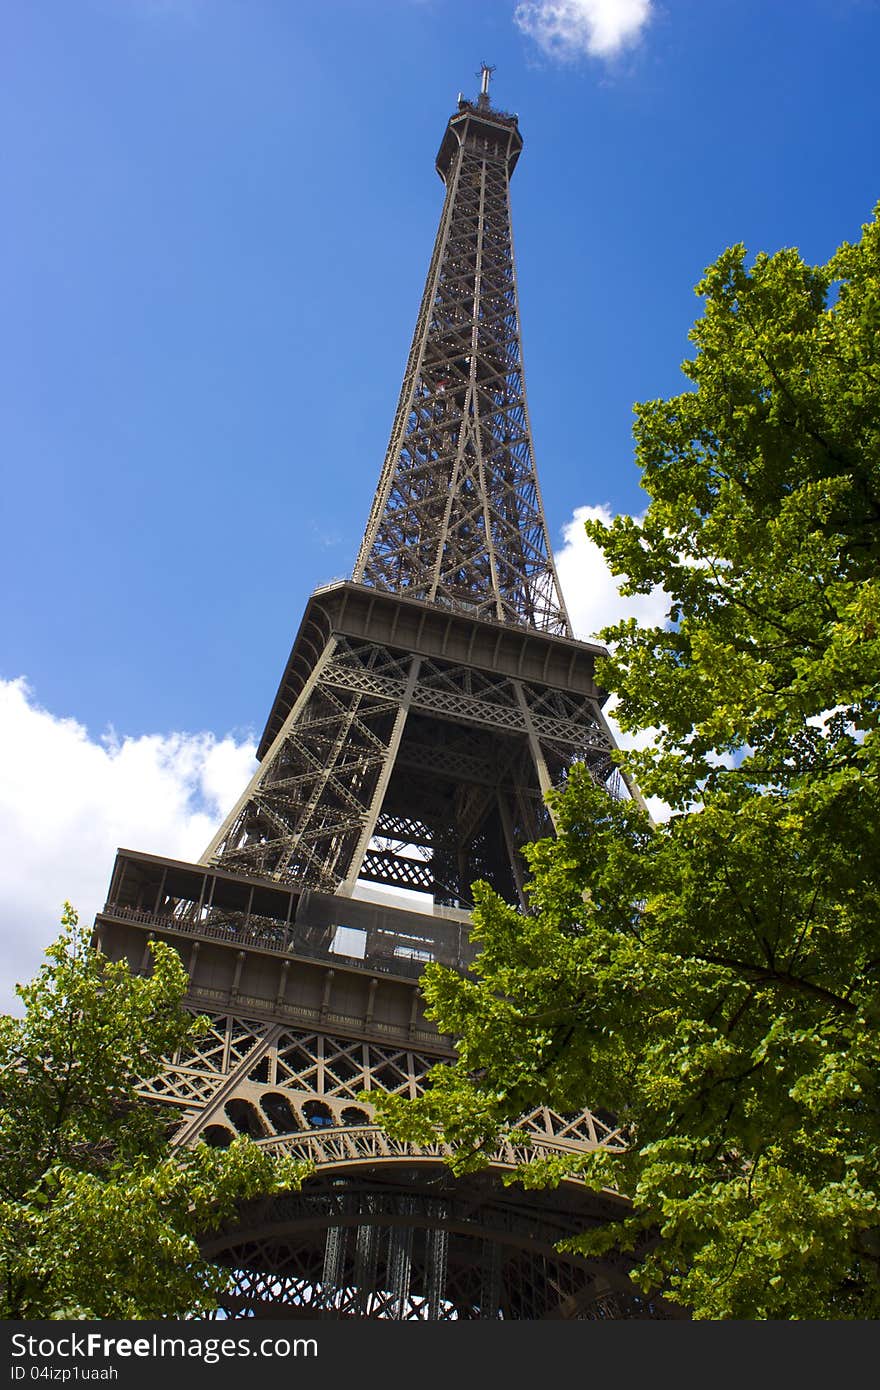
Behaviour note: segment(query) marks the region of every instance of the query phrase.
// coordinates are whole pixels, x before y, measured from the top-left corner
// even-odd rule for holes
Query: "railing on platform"
[[[432,960],[459,970],[465,970],[476,952],[464,941],[452,948],[432,930],[434,919],[426,914],[424,932],[418,943],[421,948],[416,959],[402,953],[414,951],[410,937],[397,938],[392,932],[371,932],[366,935],[364,956],[354,956],[332,948],[334,928],[326,930],[320,941],[308,940],[301,925],[284,923],[257,914],[188,905],[183,912],[163,913],[108,901],[101,914],[137,923],[158,931],[189,936],[286,955],[331,961],[336,965],[418,979],[427,961]],[[340,916],[345,917],[344,904],[340,905]]]

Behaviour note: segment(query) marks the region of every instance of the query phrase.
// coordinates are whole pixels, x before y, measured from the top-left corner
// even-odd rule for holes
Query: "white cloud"
[[[63,900],[69,899],[88,923],[105,899],[116,848],[127,847],[185,859],[199,857],[223,816],[232,807],[255,767],[253,742],[205,733],[120,737],[112,732],[96,740],[76,720],[59,717],[39,707],[24,680],[0,681],[0,843],[4,847],[0,874],[0,1011],[19,1010],[12,986],[31,977],[57,930]]]
[[[515,7],[514,20],[521,31],[533,39],[548,57],[565,60],[586,56],[609,58],[637,41],[652,16],[652,0],[523,0]]]
[[[563,528],[564,545],[554,556],[560,582],[576,637],[586,640],[598,640],[599,629],[625,618],[634,617],[643,626],[665,625],[669,599],[659,586],[647,595],[622,596],[619,591],[619,580],[611,574],[601,550],[584,532],[584,521],[597,519],[608,525],[613,519],[613,514],[607,506],[583,506],[575,509],[571,520]]]
[[[554,557],[559,579],[575,635],[584,640],[601,640],[597,635],[603,627],[632,616],[643,626],[663,626],[667,618],[668,596],[659,586],[646,595],[622,596],[618,588],[622,581],[611,574],[601,550],[584,532],[584,521],[598,519],[607,525],[613,520],[613,514],[607,506],[583,506],[575,509],[571,520],[562,529],[564,544]],[[622,732],[614,717],[616,697],[612,696],[604,707],[603,712],[618,746],[624,749],[646,748],[652,743],[655,730],[646,729],[633,733]],[[656,798],[649,798],[648,807],[655,820],[666,820],[671,813],[668,806]]]

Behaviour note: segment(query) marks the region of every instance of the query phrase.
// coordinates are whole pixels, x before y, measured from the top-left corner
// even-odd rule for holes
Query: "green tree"
[[[307,1169],[287,1159],[274,1159],[247,1141],[236,1141],[223,1153],[205,1146],[174,1148],[169,1144],[166,1119],[137,1096],[138,1080],[157,1071],[162,1057],[200,1032],[203,1025],[180,1006],[188,981],[175,950],[154,942],[152,974],[145,978],[133,975],[125,962],[113,963],[91,948],[72,908],[66,904],[60,934],[34,982],[16,989],[24,1005],[24,1017],[0,1016],[0,1316],[7,1319],[66,1317],[156,1318],[210,1310],[225,1285],[226,1275],[202,1259],[196,1238],[231,1215],[239,1201],[258,1194],[298,1187]]]
[[[609,1184],[632,1199],[628,1217],[570,1245],[586,1253],[617,1247],[637,1252],[639,1283],[690,1308],[697,1318],[875,1318],[880,1316],[880,758],[877,753],[880,658],[880,224],[876,215],[856,245],[843,245],[826,266],[811,267],[791,248],[748,264],[741,245],[725,252],[697,287],[705,308],[691,335],[697,355],[683,366],[692,389],[636,408],[637,454],[650,504],[645,517],[587,526],[631,594],[661,586],[669,597],[668,623],[649,629],[624,621],[602,634],[613,646],[599,676],[620,698],[616,715],[626,730],[654,729],[652,746],[624,758],[646,795],[662,798],[674,811],[667,823],[654,825],[632,804],[612,803],[581,768],[552,799],[559,836],[530,848],[533,915],[521,917],[482,885],[475,920],[482,947],[475,973],[464,979],[431,966],[425,988],[439,1026],[461,1037],[458,1065],[437,1069],[424,1101],[384,1106],[389,1127],[416,1136],[440,1126],[457,1147],[457,1166],[477,1165],[516,1116],[543,1102],[568,1113],[597,1104],[615,1113],[629,1140],[627,1152],[529,1164],[515,1178],[538,1186],[574,1172],[595,1189]]]

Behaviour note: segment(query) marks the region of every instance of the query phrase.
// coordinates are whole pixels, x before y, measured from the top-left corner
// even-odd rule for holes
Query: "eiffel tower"
[[[575,640],[556,576],[535,469],[523,375],[508,186],[523,145],[516,116],[493,109],[486,66],[476,101],[459,98],[436,157],[446,195],[388,448],[352,579],[318,588],[308,601],[260,743],[258,770],[198,864],[121,849],[95,932],[101,950],[146,971],[154,937],[175,945],[189,973],[188,1006],[212,1019],[209,1032],[144,1085],[144,1095],[178,1117],[177,1141],[228,1145],[239,1132],[273,1150],[312,1160],[316,1171],[299,1193],[248,1203],[203,1251],[231,1273],[225,1316],[423,1320],[663,1317],[635,1295],[622,1258],[591,1262],[556,1251],[556,1241],[620,1212],[619,1200],[592,1196],[574,1182],[547,1193],[503,1186],[502,1176],[529,1151],[506,1142],[481,1174],[452,1179],[441,1142],[423,1147],[391,1140],[372,1120],[370,1091],[417,1096],[431,1065],[454,1056],[454,1042],[425,1019],[417,977],[430,959],[464,971],[476,956],[469,939],[470,884],[482,878],[525,910],[522,844],[553,831],[544,795],[577,759],[615,796],[623,795],[593,665],[602,648]],[[564,1117],[544,1108],[521,1120],[536,1154],[623,1144],[612,1118],[599,1112]]]

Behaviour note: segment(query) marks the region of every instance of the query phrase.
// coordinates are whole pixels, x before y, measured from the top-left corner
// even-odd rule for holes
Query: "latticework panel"
[[[188,1117],[179,1138],[189,1140],[202,1133],[215,1146],[226,1146],[239,1132],[258,1140],[272,1140],[279,1136],[372,1125],[372,1111],[363,1093],[378,1091],[413,1097],[420,1093],[428,1070],[439,1058],[415,1049],[303,1030],[230,1015],[211,1017],[209,1032],[169,1058],[161,1073],[143,1084],[141,1092],[152,1100],[179,1107]]]
[[[161,1071],[142,1085],[141,1092],[149,1099],[179,1107],[191,1114],[210,1115],[216,1097],[228,1084],[230,1078],[247,1072],[248,1059],[264,1048],[273,1027],[265,1022],[226,1015],[210,1017],[208,1031],[171,1056]]]
[[[370,674],[370,657],[399,677],[414,659],[402,653],[393,658],[375,646],[369,654],[359,654],[358,680],[347,679],[348,665],[336,655],[337,640],[331,638],[279,745],[264,762],[244,797],[224,824],[208,852],[214,860],[233,870],[292,880],[304,886],[335,891],[348,871],[382,774],[391,761],[393,736],[401,710],[394,693],[382,693],[382,678]]]
[[[459,150],[445,172],[447,194],[389,447],[354,576],[355,580],[487,617],[561,634],[571,632],[553,566],[535,468],[524,386],[509,202],[509,178],[514,131],[489,112],[479,118],[468,116],[450,122]]]
[[[333,892],[360,879],[422,892],[447,905],[469,906],[470,884],[484,878],[510,901],[523,900],[520,846],[551,830],[543,796],[549,786],[562,780],[574,760],[586,761],[599,781],[606,783],[613,773],[610,739],[592,695],[562,690],[462,663],[419,656],[377,642],[332,635],[273,748],[209,850],[212,860],[235,871],[266,875]]]
[[[413,1098],[423,1093],[430,1068],[443,1058],[422,1050],[319,1031],[296,1029],[229,1014],[210,1017],[208,1032],[176,1052],[159,1074],[142,1085],[142,1093],[154,1101],[179,1108],[186,1118],[178,1140],[190,1141],[201,1135],[214,1146],[225,1147],[239,1133],[321,1166],[338,1162],[389,1161],[411,1153],[409,1146],[392,1142],[375,1125],[369,1093],[380,1092]],[[545,1107],[523,1116],[517,1126],[537,1149],[621,1148],[625,1140],[610,1118],[587,1113],[567,1118]],[[499,1161],[512,1163],[528,1154],[528,1145],[499,1150]],[[443,1144],[429,1152],[445,1153]]]

